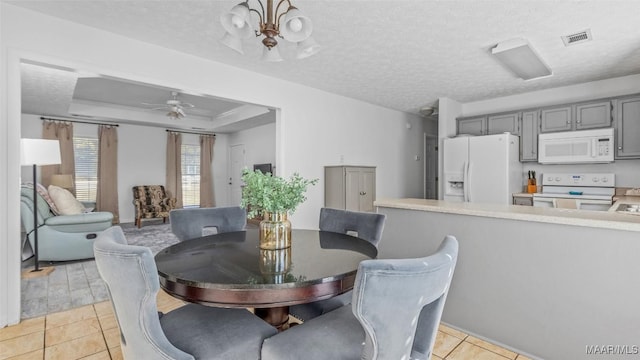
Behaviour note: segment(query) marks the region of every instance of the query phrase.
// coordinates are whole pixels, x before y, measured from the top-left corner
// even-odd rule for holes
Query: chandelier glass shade
[[[256,0],[259,6],[259,10],[250,7],[248,0],[234,6],[229,12],[221,15],[220,20],[222,25],[226,32],[220,42],[243,55],[242,41],[249,38],[253,34],[257,37],[263,37],[262,42],[264,46],[262,60],[267,61],[283,61],[277,46],[278,42],[277,37],[297,44],[296,57],[300,59],[308,57],[318,52],[321,46],[311,37],[312,29],[311,20],[302,14],[300,10],[291,5],[290,0],[280,0],[274,5],[274,0],[266,0],[266,9],[262,0]],[[258,25],[255,30],[251,24],[257,16],[252,17],[252,13],[257,15]]]

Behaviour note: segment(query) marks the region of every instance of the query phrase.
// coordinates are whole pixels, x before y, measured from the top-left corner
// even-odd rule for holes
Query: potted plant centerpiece
[[[270,250],[288,248],[291,244],[291,224],[287,216],[294,212],[298,205],[306,200],[305,193],[309,185],[315,185],[319,179],[308,180],[295,173],[288,179],[272,175],[271,173],[263,173],[259,170],[252,171],[244,169],[242,179],[245,184],[242,189],[242,206],[248,209],[247,217],[252,218],[258,215],[262,215],[263,219],[260,223],[260,248]]]

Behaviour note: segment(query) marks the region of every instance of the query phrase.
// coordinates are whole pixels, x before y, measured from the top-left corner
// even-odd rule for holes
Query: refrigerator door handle
[[[468,202],[468,189],[469,185],[468,172],[468,162],[465,161],[463,165],[463,202]]]

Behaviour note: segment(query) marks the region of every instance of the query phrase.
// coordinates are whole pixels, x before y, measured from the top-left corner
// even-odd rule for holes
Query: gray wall
[[[640,345],[640,233],[573,226],[386,208],[378,208],[380,212],[388,215],[379,254],[383,258],[401,258],[422,256],[434,251],[447,233],[456,236],[460,244],[459,258],[443,317],[444,322],[462,330],[537,358],[562,360],[587,358],[586,345]],[[612,359],[639,358],[635,355],[607,356]]]

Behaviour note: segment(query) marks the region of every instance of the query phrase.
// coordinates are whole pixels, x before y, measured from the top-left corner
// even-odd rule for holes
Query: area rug
[[[138,228],[133,224],[124,224],[121,226],[129,244],[133,245],[149,247],[154,255],[164,248],[179,242],[178,238],[171,232],[170,224],[157,224],[144,225],[140,228]]]
[[[49,275],[28,279],[21,279],[21,319],[27,319],[74,308],[107,300],[108,296],[104,283],[100,277],[94,259],[81,261],[47,263],[42,262],[40,266],[51,266],[55,268]],[[149,247],[154,255],[164,248],[179,242],[170,229],[170,225],[152,221],[143,223],[142,228],[138,228],[132,223],[120,225],[129,244]]]

